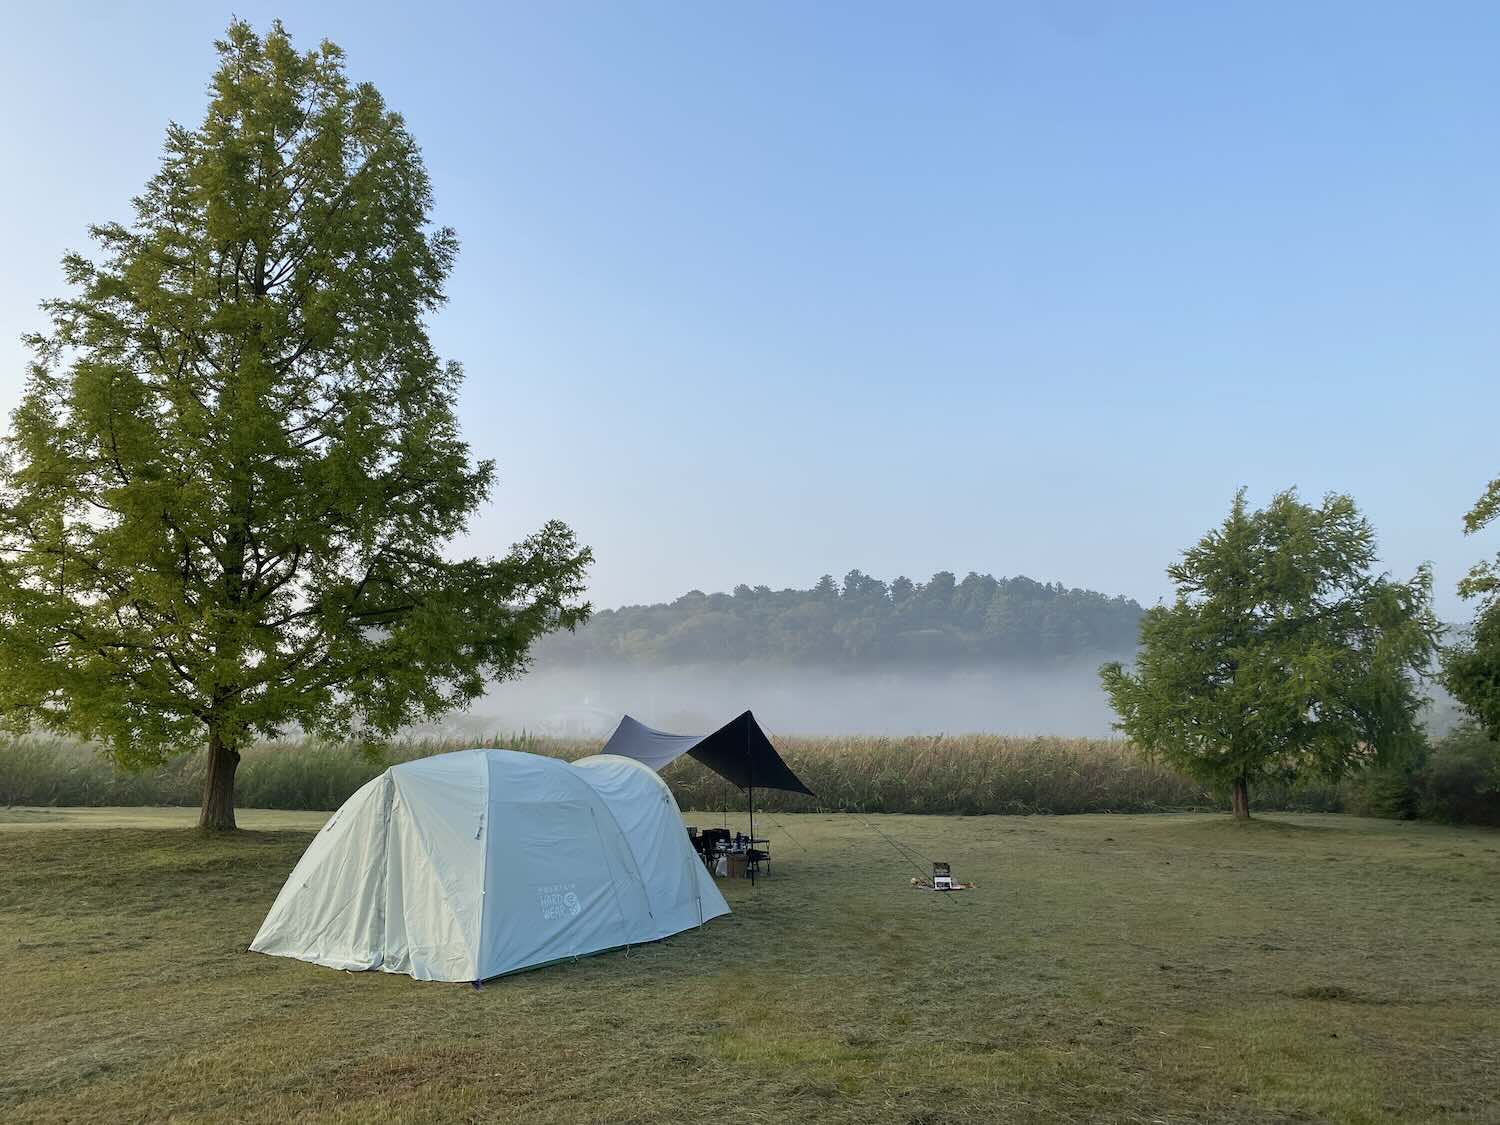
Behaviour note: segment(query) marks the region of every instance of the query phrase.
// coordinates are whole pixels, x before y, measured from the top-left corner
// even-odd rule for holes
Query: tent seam
[[[430,867],[436,870],[436,865],[429,841],[414,818],[409,818],[413,835],[419,845],[423,856]],[[442,891],[441,902],[450,919],[458,929],[462,929],[446,886],[439,879],[438,883]],[[400,791],[397,775],[392,771],[393,787]],[[476,952],[473,967],[475,972],[479,972]],[[411,956],[411,947],[408,940],[407,954],[409,961]],[[483,907],[481,903],[481,915],[480,924],[482,930],[483,918]],[[488,773],[488,761],[486,757],[486,773]],[[408,801],[407,808],[411,807]]]
[[[484,771],[484,796],[481,814],[481,844],[480,915],[472,953],[473,968],[476,981],[480,979],[481,968],[480,959],[484,941],[489,909],[487,898],[488,884],[489,839],[494,829],[492,813],[492,791],[493,773],[491,756],[483,751],[475,751],[481,755]]]

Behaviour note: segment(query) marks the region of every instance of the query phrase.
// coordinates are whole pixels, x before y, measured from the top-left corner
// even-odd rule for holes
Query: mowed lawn
[[[246,946],[320,816],[246,813],[236,839],[200,838],[182,810],[0,811],[0,937],[6,976],[0,998],[0,1118],[17,1121],[861,1122],[1500,1121],[1500,834],[1332,816],[1275,816],[1237,827],[1226,816],[870,817],[868,823],[926,857],[947,860],[979,889],[945,896],[910,889],[913,868],[859,817],[777,815],[772,877],[725,887],[735,914],[663,942],[467,987],[335,971],[246,952]]]

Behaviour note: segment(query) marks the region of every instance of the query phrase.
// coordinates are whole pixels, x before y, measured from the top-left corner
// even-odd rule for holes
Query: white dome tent
[[[478,981],[555,961],[663,938],[730,911],[692,847],[669,789],[649,768],[627,758],[603,754],[574,763],[507,750],[468,750],[398,764],[359,789],[326,823],[293,870],[249,948],[346,970],[376,969],[436,981]]]

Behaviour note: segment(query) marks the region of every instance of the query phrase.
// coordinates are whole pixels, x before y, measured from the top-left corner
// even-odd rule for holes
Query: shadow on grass
[[[1340,985],[1323,984],[1308,987],[1287,993],[1291,998],[1320,1001],[1384,1005],[1389,1001],[1352,990]]]
[[[1258,839],[1283,839],[1349,831],[1344,825],[1309,822],[1292,818],[1297,814],[1280,814],[1276,816],[1252,815],[1248,820],[1237,820],[1227,812],[1219,814],[1192,815],[1163,818],[1158,830],[1179,834],[1194,834],[1217,839],[1240,841]]]

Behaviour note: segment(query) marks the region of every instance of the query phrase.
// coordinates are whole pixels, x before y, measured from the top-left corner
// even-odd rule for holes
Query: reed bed
[[[1217,795],[1169,770],[1145,761],[1128,744],[1118,740],[966,734],[917,737],[776,737],[777,748],[817,797],[756,790],[757,810],[945,814],[1131,813],[1219,807]],[[240,807],[327,810],[338,807],[356,788],[394,763],[472,746],[512,748],[572,760],[598,751],[599,741],[545,737],[524,732],[478,739],[404,738],[367,747],[299,739],[257,745],[245,753],[236,780]],[[119,770],[93,748],[58,738],[0,738],[0,805],[63,806],[197,805],[203,780],[203,756],[194,754],[142,773]],[[692,759],[681,759],[663,772],[682,809],[740,811],[746,798]],[[1260,789],[1251,796],[1257,809],[1340,811],[1344,798],[1338,786],[1313,785]]]

